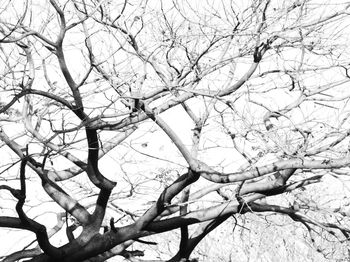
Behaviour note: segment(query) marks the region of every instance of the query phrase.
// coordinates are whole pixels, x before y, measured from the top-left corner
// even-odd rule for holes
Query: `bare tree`
[[[195,1],[177,0],[169,1],[41,0],[21,1],[1,0],[0,11],[1,102],[0,111],[1,167],[0,186],[1,208],[0,227],[4,228],[0,238],[6,239],[19,230],[30,233],[28,243],[17,246],[18,251],[3,255],[3,261],[26,259],[33,261],[104,261],[117,255],[136,262],[149,250],[157,250],[164,240],[176,242],[177,251],[163,251],[158,261],[188,261],[198,244],[213,230],[226,221],[225,226],[234,231],[240,219],[262,215],[277,214],[304,228],[313,243],[322,238],[337,243],[348,243],[350,231],[348,190],[350,126],[349,86],[349,3],[337,1],[289,0],[229,1]],[[347,256],[346,248],[340,255]]]

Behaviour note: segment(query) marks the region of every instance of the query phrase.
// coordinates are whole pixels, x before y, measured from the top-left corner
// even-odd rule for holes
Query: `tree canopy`
[[[349,68],[350,4],[346,1],[304,0],[244,0],[238,1],[140,0],[109,1],[103,0],[1,0],[0,11],[0,216],[1,238],[11,246],[0,252],[4,261],[27,259],[31,261],[104,261],[113,257],[134,261],[194,261],[209,258],[210,254],[199,255],[196,248],[207,239],[213,243],[224,243],[229,235],[259,228],[258,218],[271,224],[281,235],[295,232],[295,237],[303,238],[318,253],[328,259],[349,258],[350,211],[349,190],[350,143]],[[239,259],[228,253],[226,261]],[[271,239],[270,246],[278,244]]]

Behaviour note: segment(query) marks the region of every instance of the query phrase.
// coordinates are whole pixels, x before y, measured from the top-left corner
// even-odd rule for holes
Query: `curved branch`
[[[86,171],[89,177],[89,178],[93,183],[95,185],[101,189],[112,190],[116,184],[116,183],[111,181],[103,176],[100,172],[98,168],[99,152],[99,143],[96,129],[93,129],[86,127],[86,135],[88,142],[88,162]]]
[[[29,94],[33,94],[43,96],[51,99],[57,102],[58,102],[74,112],[75,109],[73,104],[70,102],[54,94],[39,90],[31,89],[26,89],[24,90],[23,90],[19,93],[15,95],[13,99],[6,105],[1,108],[0,109],[0,113],[4,113],[7,110],[20,98]]]

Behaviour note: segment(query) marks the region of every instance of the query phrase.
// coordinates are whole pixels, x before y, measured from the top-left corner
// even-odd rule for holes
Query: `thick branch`
[[[345,157],[337,159],[330,160],[326,159],[322,160],[306,160],[298,158],[278,161],[271,164],[260,167],[255,167],[247,171],[242,172],[230,173],[227,174],[214,171],[209,167],[202,162],[202,170],[197,170],[201,175],[201,176],[210,181],[218,183],[227,183],[247,180],[262,176],[278,171],[290,169],[326,169],[341,168],[346,167],[350,165],[350,158]]]

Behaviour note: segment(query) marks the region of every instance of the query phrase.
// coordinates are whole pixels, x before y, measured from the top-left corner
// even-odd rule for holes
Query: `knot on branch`
[[[264,53],[268,48],[268,43],[263,43],[261,44],[259,45],[261,46],[256,46],[254,52],[253,56],[254,60],[254,63],[259,63],[261,60]]]
[[[259,63],[261,60],[264,53],[269,49],[271,45],[278,37],[279,36],[273,36],[269,39],[267,39],[266,43],[262,43],[258,46],[256,46],[254,52],[253,56],[254,60],[254,63]]]

